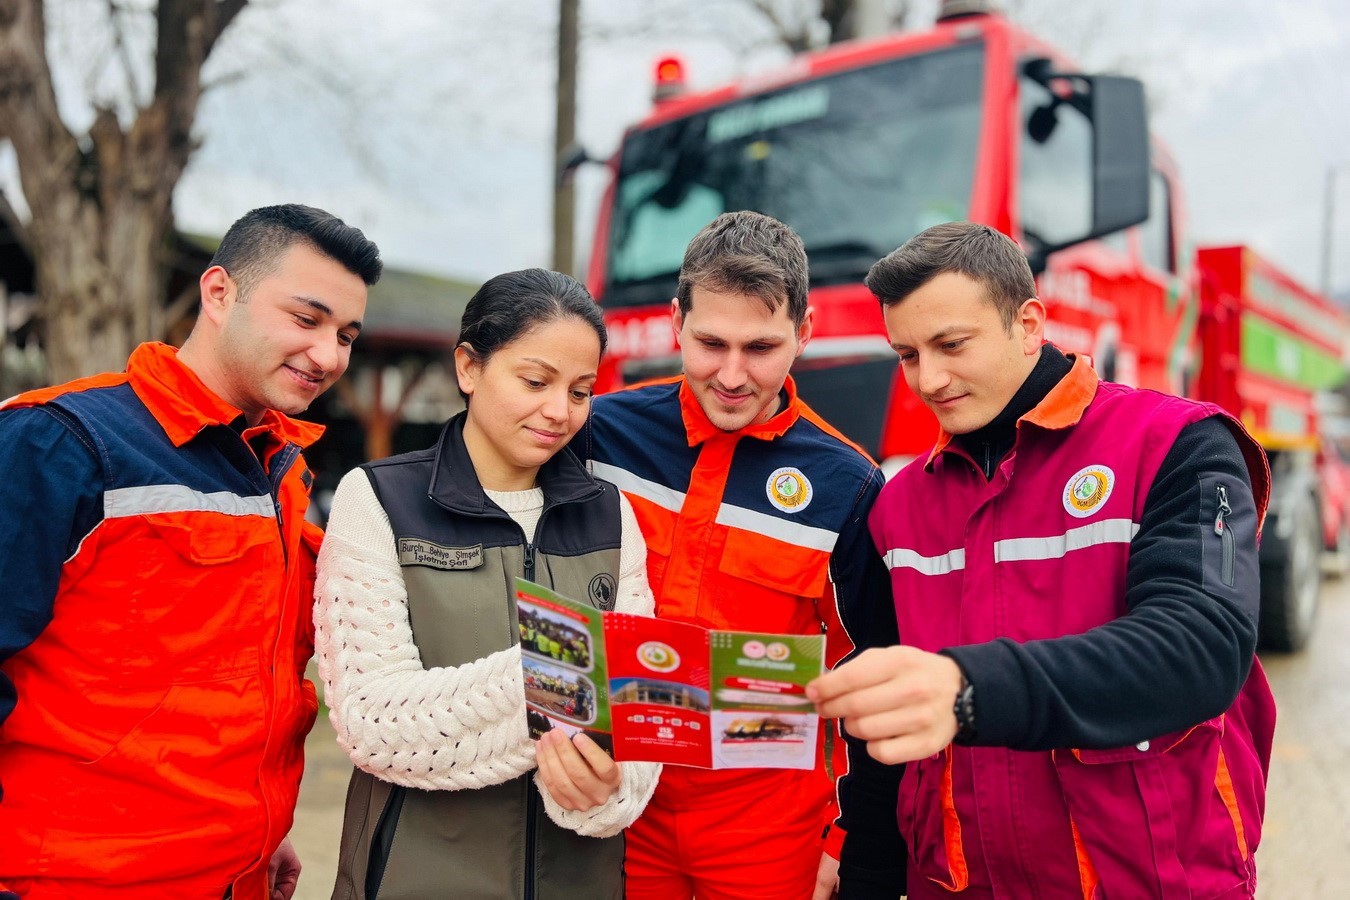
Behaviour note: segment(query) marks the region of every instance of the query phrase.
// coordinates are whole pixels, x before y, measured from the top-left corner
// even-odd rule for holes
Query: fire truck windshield
[[[666,302],[675,293],[677,273],[686,244],[700,228],[723,211],[752,208],[787,222],[803,237],[810,257],[812,285],[859,282],[873,262],[928,226],[966,216],[981,124],[982,42],[888,61],[794,84],[630,134],[623,145],[610,234],[604,305],[616,308]]]

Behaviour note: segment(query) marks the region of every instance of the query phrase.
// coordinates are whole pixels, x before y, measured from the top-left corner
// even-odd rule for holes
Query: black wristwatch
[[[976,738],[974,685],[969,682],[963,673],[953,709],[958,728],[954,741],[957,745],[971,745]]]

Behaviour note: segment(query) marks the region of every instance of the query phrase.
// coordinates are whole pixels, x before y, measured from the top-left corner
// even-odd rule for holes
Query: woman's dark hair
[[[600,309],[583,284],[568,275],[540,268],[532,268],[498,275],[485,282],[469,301],[461,320],[459,340],[474,361],[482,365],[498,350],[535,328],[569,316],[580,318],[594,329],[599,340],[601,355],[607,346],[607,334]]]

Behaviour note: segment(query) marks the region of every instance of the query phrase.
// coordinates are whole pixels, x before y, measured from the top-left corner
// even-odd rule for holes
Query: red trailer
[[[1262,546],[1262,638],[1267,646],[1294,649],[1303,644],[1312,629],[1320,586],[1319,558],[1324,549],[1345,556],[1350,535],[1344,516],[1348,485],[1333,446],[1323,447],[1318,397],[1343,381],[1347,318],[1341,309],[1303,286],[1246,247],[1233,246],[1198,250],[1197,259],[1201,316],[1199,331],[1201,362],[1195,393],[1235,414],[1268,451],[1274,476],[1272,499]]]

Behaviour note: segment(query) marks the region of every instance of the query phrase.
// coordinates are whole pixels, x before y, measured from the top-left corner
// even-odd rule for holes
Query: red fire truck
[[[679,370],[668,314],[684,246],[703,225],[725,210],[755,209],[787,222],[802,236],[810,257],[814,336],[793,372],[805,400],[892,469],[929,449],[937,429],[933,418],[904,383],[885,337],[880,307],[861,282],[871,264],[928,226],[958,218],[986,223],[1010,235],[1026,249],[1050,314],[1047,337],[1064,350],[1090,354],[1106,379],[1215,400],[1244,419],[1271,453],[1277,487],[1263,547],[1263,642],[1270,648],[1297,649],[1311,630],[1319,589],[1320,489],[1313,463],[1317,431],[1313,394],[1339,382],[1344,322],[1336,309],[1241,247],[1185,253],[1183,208],[1177,172],[1164,147],[1149,138],[1142,85],[1134,79],[1083,73],[1059,52],[996,14],[945,15],[931,30],[845,44],[795,58],[780,70],[697,94],[680,92],[680,65],[669,59],[658,65],[657,101],[649,115],[629,129],[609,165],[612,176],[599,216],[588,281],[605,311],[611,337],[602,390]]]

